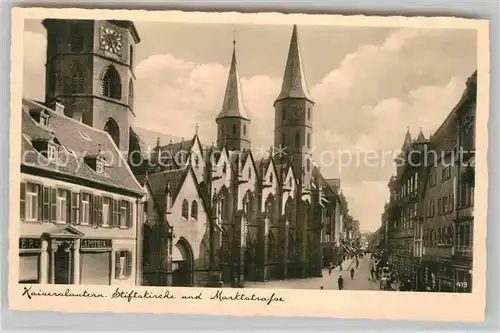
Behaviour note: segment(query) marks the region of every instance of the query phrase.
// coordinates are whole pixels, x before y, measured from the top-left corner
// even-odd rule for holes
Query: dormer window
[[[96,172],[100,174],[103,174],[105,169],[105,161],[103,157],[98,157],[96,161]]]
[[[34,110],[30,110],[30,114],[33,119],[42,126],[47,127],[49,126],[49,121],[50,115],[46,110],[42,109],[32,109]]]
[[[47,147],[47,159],[50,161],[55,161],[57,156],[57,149],[55,145],[49,143]]]
[[[48,126],[49,125],[49,121],[50,115],[48,113],[44,112],[40,114],[40,124],[44,126]]]
[[[86,164],[95,171],[99,174],[105,174],[105,168],[107,165],[106,159],[99,153],[100,154],[86,156],[84,159]]]

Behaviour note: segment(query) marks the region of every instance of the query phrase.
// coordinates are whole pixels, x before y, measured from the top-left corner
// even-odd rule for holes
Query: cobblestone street
[[[369,279],[370,275],[370,258],[361,258],[358,269],[355,269],[354,279],[351,279],[350,274],[351,267],[355,267],[355,262],[350,260],[346,260],[343,265],[343,270],[341,271],[337,268],[329,275],[328,270],[323,268],[323,277],[319,278],[294,279],[281,281],[253,282],[248,282],[245,287],[248,288],[264,288],[297,289],[320,289],[322,285],[325,290],[338,290],[337,280],[340,274],[344,279],[344,290],[380,290],[379,285],[380,281],[373,281]]]

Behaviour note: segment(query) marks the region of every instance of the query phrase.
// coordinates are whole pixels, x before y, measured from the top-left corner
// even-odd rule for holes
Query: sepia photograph
[[[475,220],[476,149],[484,160],[487,148],[478,144],[477,118],[478,83],[489,72],[478,68],[479,32],[473,25],[454,28],[373,24],[317,24],[291,20],[279,24],[233,20],[161,21],[113,17],[39,15],[22,20],[20,94],[11,115],[20,121],[18,144],[10,143],[20,158],[18,185],[15,226],[16,264],[17,283],[36,294],[46,286],[109,286],[113,288],[152,287],[189,287],[248,294],[287,289],[298,290],[373,291],[378,295],[424,293],[474,293],[475,279],[484,280],[484,267],[477,271],[475,232],[479,223],[485,238],[486,210]],[[486,178],[485,161],[477,169]],[[485,257],[484,238],[479,247]],[[479,195],[486,197],[485,183]],[[483,108],[483,121],[489,110]]]

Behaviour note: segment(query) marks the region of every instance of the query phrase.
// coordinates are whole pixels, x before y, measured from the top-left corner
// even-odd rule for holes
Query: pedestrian
[[[324,290],[324,287],[322,286],[320,286],[320,290]]]
[[[375,270],[373,266],[372,265],[371,272],[371,277],[373,281],[374,279]]]
[[[329,274],[331,277],[332,268],[333,268],[331,263],[328,268]]]
[[[353,280],[355,271],[354,268],[351,268],[350,272],[351,280]]]
[[[343,279],[341,275],[339,275],[338,282],[338,289],[341,290],[342,290],[344,286],[343,281]]]

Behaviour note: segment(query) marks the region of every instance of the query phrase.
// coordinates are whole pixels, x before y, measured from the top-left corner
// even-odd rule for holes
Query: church
[[[346,200],[341,191],[339,179],[326,179],[312,159],[314,116],[314,103],[307,86],[301,57],[297,26],[293,26],[281,91],[274,102],[275,116],[274,143],[266,157],[257,159],[251,149],[251,120],[244,103],[234,45],[224,98],[214,121],[217,127],[216,143],[205,145],[194,132],[191,140],[163,144],[159,141],[147,159],[141,148],[141,140],[132,127],[137,111],[134,106],[134,61],[135,49],[141,40],[133,22],[111,20],[103,21],[47,19],[43,23],[47,31],[46,97],[45,103],[25,100],[28,115],[34,109],[41,110],[59,120],[59,131],[64,131],[66,122],[83,133],[98,133],[105,144],[95,141],[92,147],[96,152],[86,160],[94,173],[106,169],[95,186],[86,181],[85,186],[116,193],[118,202],[107,207],[106,224],[103,229],[102,197],[93,203],[97,213],[83,216],[87,224],[95,226],[82,231],[78,223],[67,227],[73,238],[85,238],[84,232],[88,232],[96,239],[101,239],[100,230],[111,240],[104,242],[97,242],[118,255],[106,257],[108,267],[128,266],[124,271],[106,272],[100,280],[113,284],[124,275],[133,276],[134,284],[166,286],[242,287],[245,282],[295,278],[320,277],[324,266],[353,250],[345,236],[349,217]],[[104,158],[105,148],[120,150],[128,163],[114,163]],[[84,134],[62,135],[78,149],[89,144]],[[126,265],[121,257],[123,244],[131,246]],[[119,203],[124,196],[129,207],[125,216]],[[72,268],[72,276],[64,281],[74,281],[76,268]],[[74,176],[85,180],[88,174]]]

